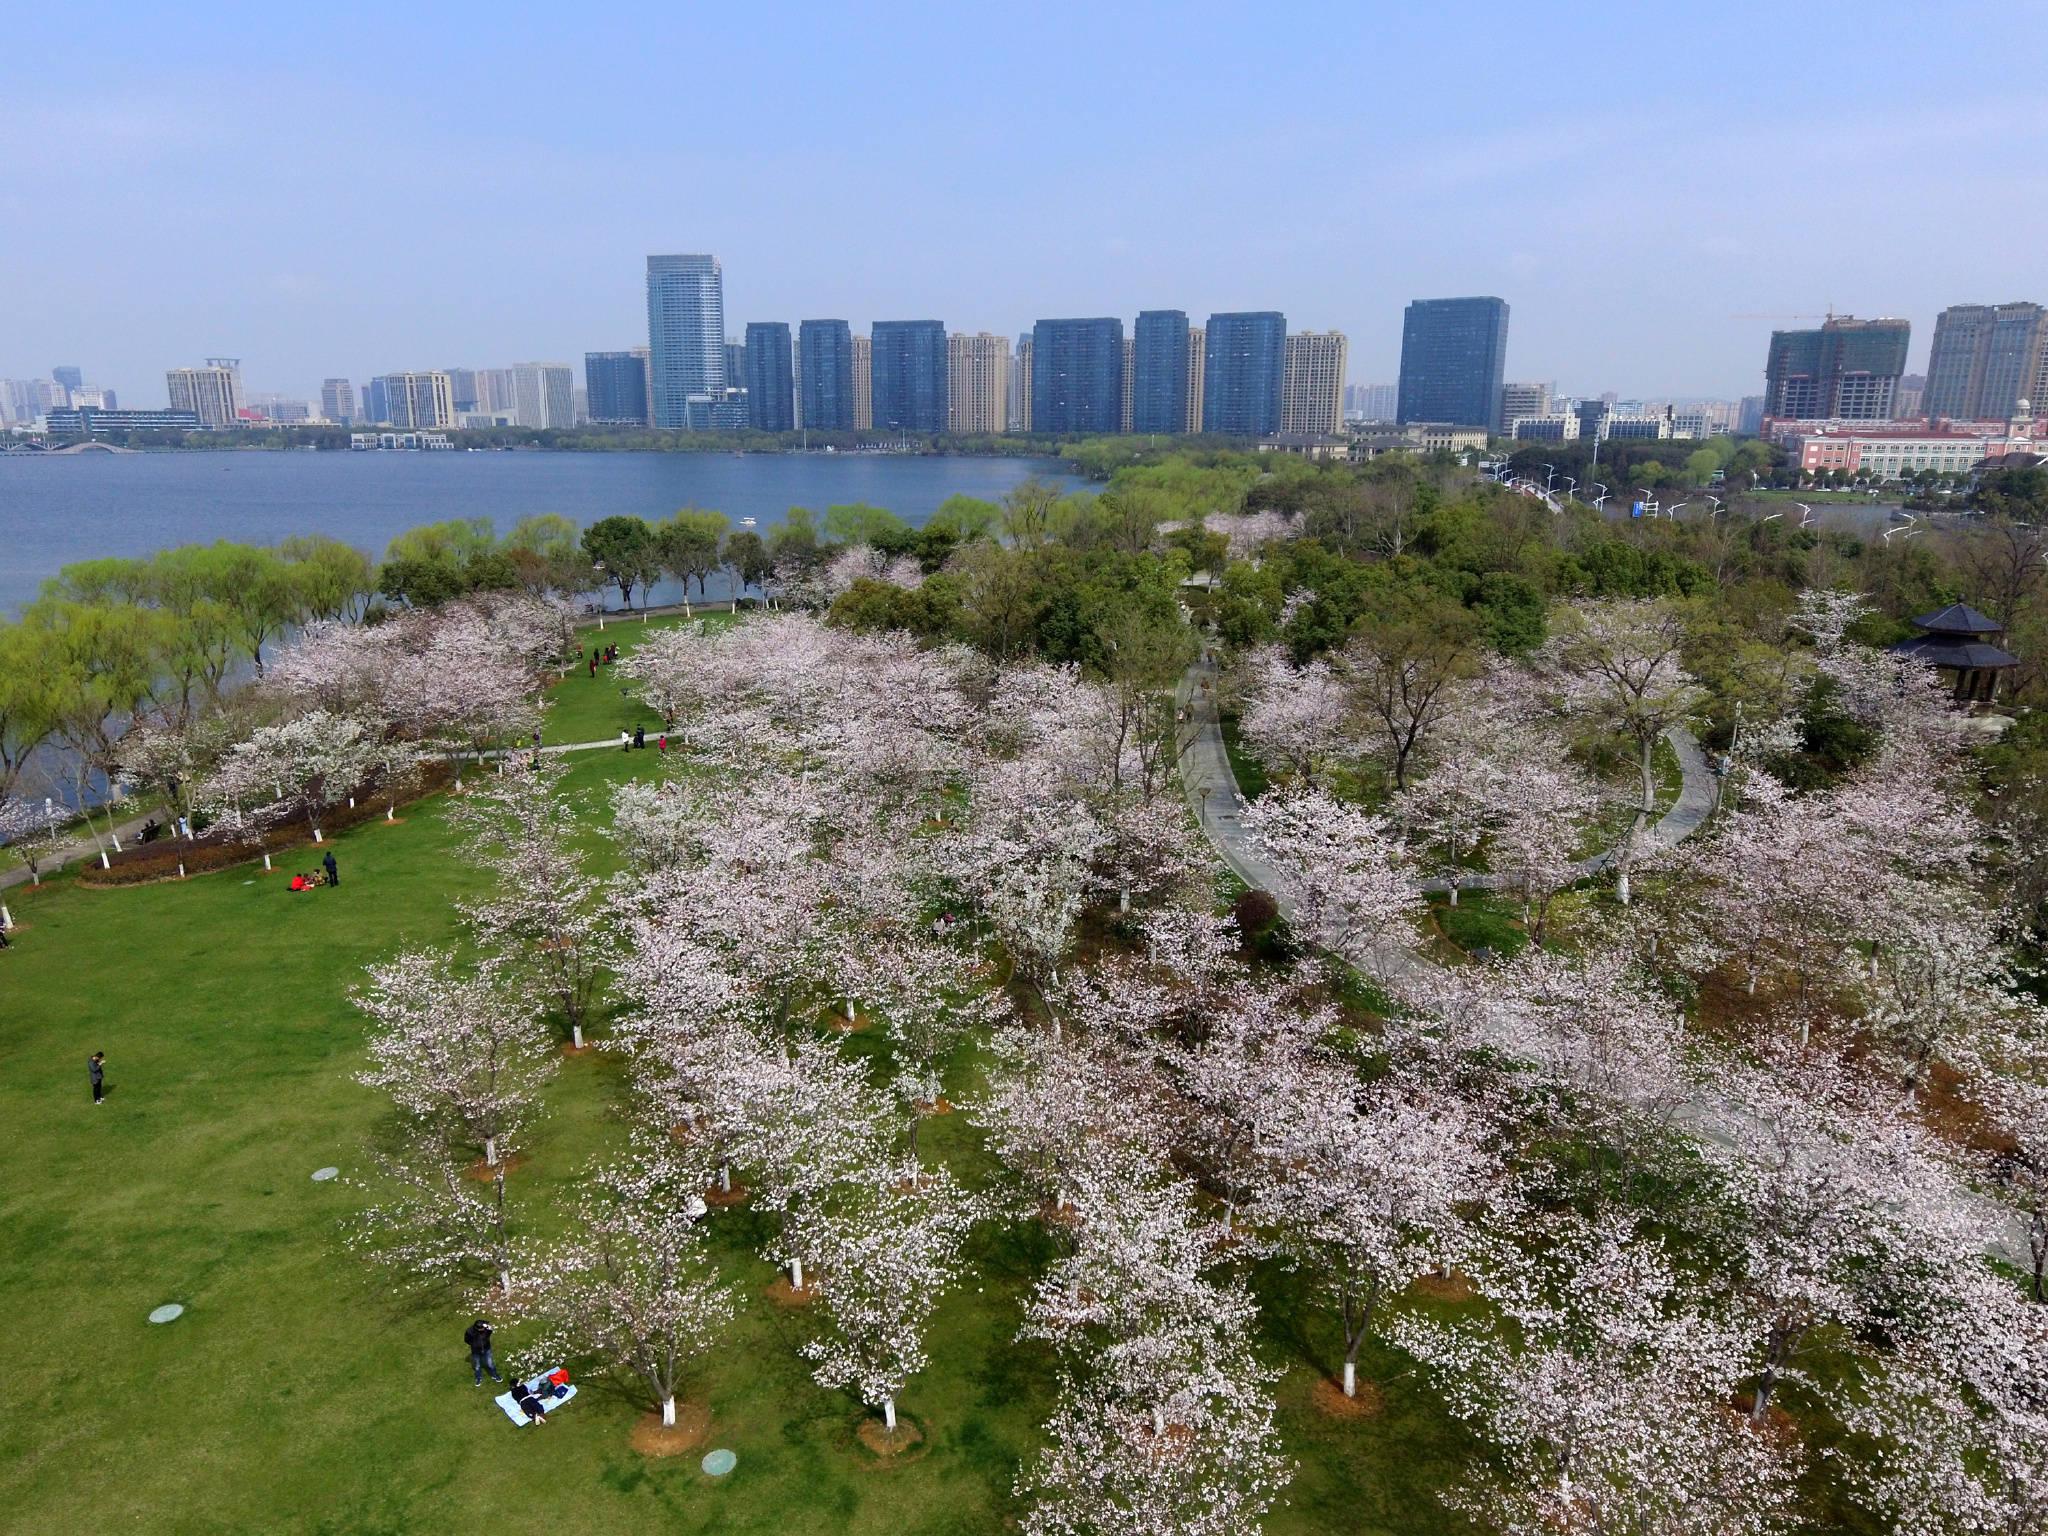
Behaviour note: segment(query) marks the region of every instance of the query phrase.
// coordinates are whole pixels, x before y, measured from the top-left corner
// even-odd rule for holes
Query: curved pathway
[[[1257,856],[1241,823],[1244,800],[1232,770],[1220,725],[1216,693],[1217,670],[1207,651],[1183,678],[1176,695],[1184,712],[1178,738],[1184,790],[1203,828],[1225,863],[1249,885],[1273,895],[1285,917],[1294,920],[1293,905],[1275,871]],[[1684,780],[1678,800],[1652,830],[1657,840],[1669,847],[1699,828],[1713,811],[1713,776],[1692,733],[1679,729],[1666,734],[1679,757]],[[1743,1113],[1703,1084],[1673,1108],[1673,1126],[1711,1144],[1733,1148],[1743,1127]],[[2031,1266],[2027,1217],[2003,1202],[1973,1194],[1989,1226],[2004,1228],[1987,1246],[1991,1256],[2025,1270]],[[1394,982],[1419,977],[1434,969],[1436,964],[1407,946],[1387,942],[1366,953],[1339,956],[1380,979]],[[1582,862],[1584,872],[1595,872],[1611,861],[1612,850]],[[1484,883],[1484,876],[1461,882],[1461,889]]]

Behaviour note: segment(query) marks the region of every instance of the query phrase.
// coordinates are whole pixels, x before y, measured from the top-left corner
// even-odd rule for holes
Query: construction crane
[[[1731,315],[1729,319],[1741,321],[1790,321],[1819,319],[1824,320],[1831,320],[1836,317],[1831,308],[1826,314],[1764,314],[1748,313]]]

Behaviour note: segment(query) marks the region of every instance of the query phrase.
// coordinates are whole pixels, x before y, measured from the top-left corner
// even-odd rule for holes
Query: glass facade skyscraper
[[[1119,318],[1038,320],[1033,329],[1031,430],[1043,433],[1116,433],[1121,429],[1123,390],[1123,324]]]
[[[1433,422],[1498,430],[1510,306],[1495,296],[1412,301],[1405,309],[1401,361],[1397,389],[1396,418],[1398,422]]]
[[[1972,420],[2006,420],[2016,413],[2020,400],[2027,400],[2034,415],[2048,409],[2048,310],[2033,302],[1990,305],[1954,305],[1937,316],[1922,409],[1928,416]]]
[[[1286,321],[1280,312],[1212,313],[1205,332],[1203,432],[1242,436],[1263,436],[1278,432],[1281,419],[1285,364]]]
[[[798,330],[798,384],[801,402],[801,420],[806,430],[855,431],[854,348],[850,325],[844,320],[802,320]]]
[[[745,341],[747,405],[749,425],[756,431],[783,432],[795,429],[792,346],[789,326],[782,322],[752,322],[746,326]]]
[[[1137,433],[1179,434],[1187,426],[1190,359],[1188,315],[1176,309],[1139,312],[1134,331],[1131,428]]]
[[[652,414],[656,427],[679,430],[689,425],[691,398],[704,402],[722,396],[727,384],[721,265],[715,257],[703,254],[651,255],[646,259]]]
[[[1859,320],[1852,317],[1830,317],[1820,329],[1772,332],[1767,358],[1765,415],[1778,418],[1804,419],[1886,420],[1893,414],[1898,382],[1904,371],[1910,340],[1910,324],[1904,319]]]
[[[648,393],[649,354],[646,349],[585,353],[587,412],[592,423],[648,425],[651,420]]]
[[[946,431],[949,403],[947,338],[943,323],[936,320],[876,321],[871,328],[871,411],[874,430],[938,434]]]

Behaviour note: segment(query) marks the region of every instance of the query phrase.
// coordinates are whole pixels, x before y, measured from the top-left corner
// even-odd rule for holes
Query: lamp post
[[[1547,496],[1551,490],[1556,471],[1554,466],[1549,464],[1543,464],[1546,471],[1545,491]]]
[[[604,596],[606,565],[600,561],[593,563],[593,570],[599,578],[598,591],[599,591],[598,612],[600,632],[603,632],[605,627],[605,614],[606,600]]]

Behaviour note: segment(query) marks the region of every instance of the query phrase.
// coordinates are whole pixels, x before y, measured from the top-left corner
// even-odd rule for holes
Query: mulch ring
[[[846,1015],[835,1012],[829,1015],[828,1020],[829,1027],[843,1034],[861,1033],[871,1026],[870,1017],[857,1011],[850,1018]]]
[[[1454,1269],[1449,1275],[1432,1273],[1419,1276],[1411,1282],[1410,1289],[1417,1295],[1441,1302],[1462,1302],[1471,1300],[1479,1293],[1468,1276]]]
[[[1358,1380],[1356,1396],[1348,1397],[1344,1394],[1340,1380],[1326,1377],[1318,1380],[1312,1391],[1312,1403],[1318,1411],[1328,1417],[1350,1419],[1369,1419],[1378,1417],[1384,1410],[1384,1397],[1378,1385],[1363,1379]]]
[[[921,1102],[917,1107],[919,1115],[931,1117],[951,1114],[956,1107],[942,1095],[931,1102]]]
[[[703,1198],[708,1206],[716,1208],[732,1207],[743,1203],[749,1198],[750,1188],[743,1182],[734,1180],[728,1190],[714,1183],[705,1190]]]
[[[656,1458],[676,1456],[694,1449],[707,1438],[710,1421],[708,1406],[696,1403],[677,1403],[674,1426],[665,1426],[658,1411],[642,1415],[636,1420],[629,1437],[632,1448],[641,1455]]]
[[[809,1306],[816,1298],[817,1293],[814,1287],[807,1285],[800,1291],[791,1285],[788,1275],[780,1275],[764,1289],[764,1294],[778,1306],[786,1308],[799,1308]]]
[[[892,1435],[880,1418],[864,1417],[856,1430],[857,1439],[877,1457],[880,1465],[899,1465],[921,1458],[929,1449],[922,1426],[900,1414],[897,1427]]]
[[[464,1170],[465,1177],[478,1182],[492,1182],[501,1171],[508,1175],[526,1164],[528,1160],[524,1154],[510,1153],[499,1158],[498,1163],[494,1166],[480,1158],[468,1165]]]
[[[1771,1439],[1781,1444],[1790,1445],[1799,1443],[1803,1438],[1799,1423],[1774,1399],[1766,1408],[1763,1424],[1756,1427]],[[1743,1392],[1732,1395],[1728,1403],[1745,1423],[1749,1423],[1755,1399],[1754,1392]]]

